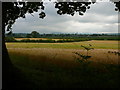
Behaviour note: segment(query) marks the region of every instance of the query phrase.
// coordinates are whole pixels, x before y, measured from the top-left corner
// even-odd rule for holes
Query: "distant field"
[[[118,41],[106,41],[98,40],[100,41],[94,40],[90,41],[86,41],[78,42],[74,42],[70,43],[72,42],[68,43],[6,43],[8,49],[9,48],[54,48],[69,49],[81,49],[83,48],[79,46],[83,45],[88,46],[90,44],[91,44],[93,48],[98,49],[118,49]]]
[[[24,40],[28,39],[33,40],[53,40],[57,41],[60,40],[64,40],[62,39],[55,39],[43,38],[14,38],[17,40]],[[70,40],[69,38],[68,40]],[[71,38],[71,40],[72,40],[72,39]]]

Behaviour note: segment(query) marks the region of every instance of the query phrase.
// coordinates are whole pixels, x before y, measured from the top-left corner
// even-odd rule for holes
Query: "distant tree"
[[[31,34],[32,39],[33,38],[37,38],[41,36],[40,35],[37,31],[32,31]]]
[[[27,34],[26,37],[27,38],[31,38],[31,34]]]
[[[14,37],[5,37],[5,41],[8,42],[15,42],[16,41]]]

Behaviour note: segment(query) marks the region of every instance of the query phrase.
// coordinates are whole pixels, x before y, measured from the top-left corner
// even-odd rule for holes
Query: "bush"
[[[16,42],[15,38],[13,37],[5,37],[5,41],[8,42]]]
[[[20,40],[20,42],[38,42],[41,43],[39,42],[44,43],[54,43],[56,41],[54,40],[34,40],[26,39],[22,39],[24,40]]]

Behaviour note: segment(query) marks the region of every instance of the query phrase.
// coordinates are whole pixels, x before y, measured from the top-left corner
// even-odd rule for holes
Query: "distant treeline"
[[[24,38],[21,40],[17,40],[13,37],[7,37],[5,38],[6,42],[31,42],[44,43],[58,43],[71,42],[77,42],[84,41],[97,40],[120,40],[120,38],[118,37],[114,37],[116,36],[112,37],[107,36],[105,37],[85,37],[79,38],[69,39],[65,38],[67,39],[53,40],[49,38],[47,40],[39,39],[41,40],[36,40],[24,39]]]
[[[31,33],[16,33],[6,34],[6,42],[43,42],[48,43],[46,42],[51,43],[66,42],[77,42],[82,41],[97,40],[120,40],[119,35],[120,37],[120,34],[76,34],[78,33],[72,34],[40,34],[36,31],[32,31]],[[43,39],[39,40],[24,39],[24,38],[47,38],[47,40],[41,40]],[[23,38],[23,39],[24,40],[17,40],[14,38]],[[59,40],[51,40],[53,39],[61,39]]]
[[[61,39],[59,38],[64,39],[64,38],[67,39],[65,38],[71,39],[83,37],[97,37],[110,36],[119,36],[120,34],[76,34],[78,33],[74,34],[39,34],[38,32],[34,31],[30,32],[32,33],[13,33],[10,35],[5,34],[7,35],[5,36],[10,36],[16,38],[54,38],[58,39],[56,38]]]
[[[75,42],[84,41],[88,41],[90,39],[86,38],[74,39],[66,39],[54,40],[47,38],[49,39],[43,40],[44,39],[36,40],[24,39],[24,38],[21,40],[17,40],[13,37],[6,37],[5,40],[7,42],[32,42],[45,43],[56,43],[69,42]]]

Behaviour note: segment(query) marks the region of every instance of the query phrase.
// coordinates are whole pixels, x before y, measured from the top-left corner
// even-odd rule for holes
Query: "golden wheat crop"
[[[16,53],[20,55],[20,54],[29,58],[29,59],[36,60],[42,60],[47,61],[58,64],[66,64],[62,62],[66,62],[66,61],[71,63],[71,65],[76,63],[77,61],[76,62],[75,58],[80,56],[75,55],[73,52],[77,52],[82,54],[85,55],[86,55],[86,51],[85,50],[77,49],[79,50],[73,49],[56,49],[48,48],[50,49],[46,48],[31,48],[33,49],[27,48],[29,49],[25,48],[10,48],[12,49],[8,49],[9,53]],[[113,53],[108,53],[108,51],[119,51],[116,49],[117,50],[113,49],[115,50],[111,49],[96,49],[89,51],[88,55],[89,54],[91,56],[93,56],[88,60],[95,62],[103,63],[114,64],[118,64],[118,55],[116,55]]]

